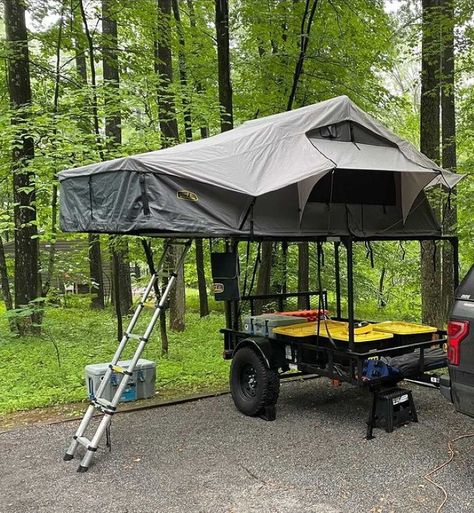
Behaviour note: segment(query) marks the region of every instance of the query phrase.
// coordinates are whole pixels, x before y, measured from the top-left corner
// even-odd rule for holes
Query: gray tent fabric
[[[459,177],[440,168],[411,145],[388,130],[360,109],[345,95],[317,104],[264,118],[249,121],[230,131],[209,138],[164,149],[80,167],[60,172],[60,225],[64,231],[206,237],[275,238],[307,238],[330,235],[354,235],[358,237],[438,236],[442,231],[429,206],[423,189],[428,186],[441,185],[452,189]]]

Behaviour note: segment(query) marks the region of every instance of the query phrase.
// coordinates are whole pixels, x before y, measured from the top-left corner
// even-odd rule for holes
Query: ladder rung
[[[94,405],[104,409],[114,411],[116,410],[116,406],[115,406],[109,401],[103,398],[95,398],[93,401]]]
[[[87,448],[90,446],[91,442],[89,439],[83,436],[80,436],[76,438],[76,440],[78,443],[86,448]]]
[[[142,340],[142,336],[130,333],[128,333],[126,334],[128,339],[132,339],[140,341]]]

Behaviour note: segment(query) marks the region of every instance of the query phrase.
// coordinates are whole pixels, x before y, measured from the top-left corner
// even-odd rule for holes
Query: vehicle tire
[[[236,352],[233,357],[230,372],[230,387],[233,400],[237,409],[246,415],[251,416],[256,416],[266,407],[274,405],[277,401],[279,393],[280,383],[278,373],[272,369],[268,369],[261,355],[254,349],[250,347],[243,347]]]

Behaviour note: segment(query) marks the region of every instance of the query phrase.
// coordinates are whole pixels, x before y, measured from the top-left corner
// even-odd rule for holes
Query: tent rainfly
[[[440,184],[451,190],[461,177],[442,169],[407,142],[394,134],[359,108],[345,95],[323,102],[280,114],[249,121],[230,131],[205,139],[169,148],[84,166],[59,173],[60,186],[61,228],[67,232],[89,232],[165,236],[263,238],[298,240],[327,236],[352,236],[357,238],[436,237],[442,235],[442,229],[426,199],[425,188]]]

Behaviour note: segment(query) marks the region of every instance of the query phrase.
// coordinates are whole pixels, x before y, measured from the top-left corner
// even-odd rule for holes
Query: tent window
[[[307,132],[307,137],[310,139],[330,139],[345,142],[354,142],[360,144],[366,144],[378,146],[398,147],[394,143],[374,133],[365,127],[353,121],[344,121],[339,123],[325,126],[314,129]]]
[[[322,138],[326,138],[333,139],[337,137],[337,129],[336,125],[327,125],[329,126],[322,127],[320,130],[320,134]]]
[[[308,202],[322,203],[331,203],[379,205],[396,205],[397,193],[397,184],[400,180],[396,180],[395,173],[383,171],[355,170],[349,170],[339,169],[335,171],[333,179],[331,172],[324,176],[314,187],[308,199]]]

